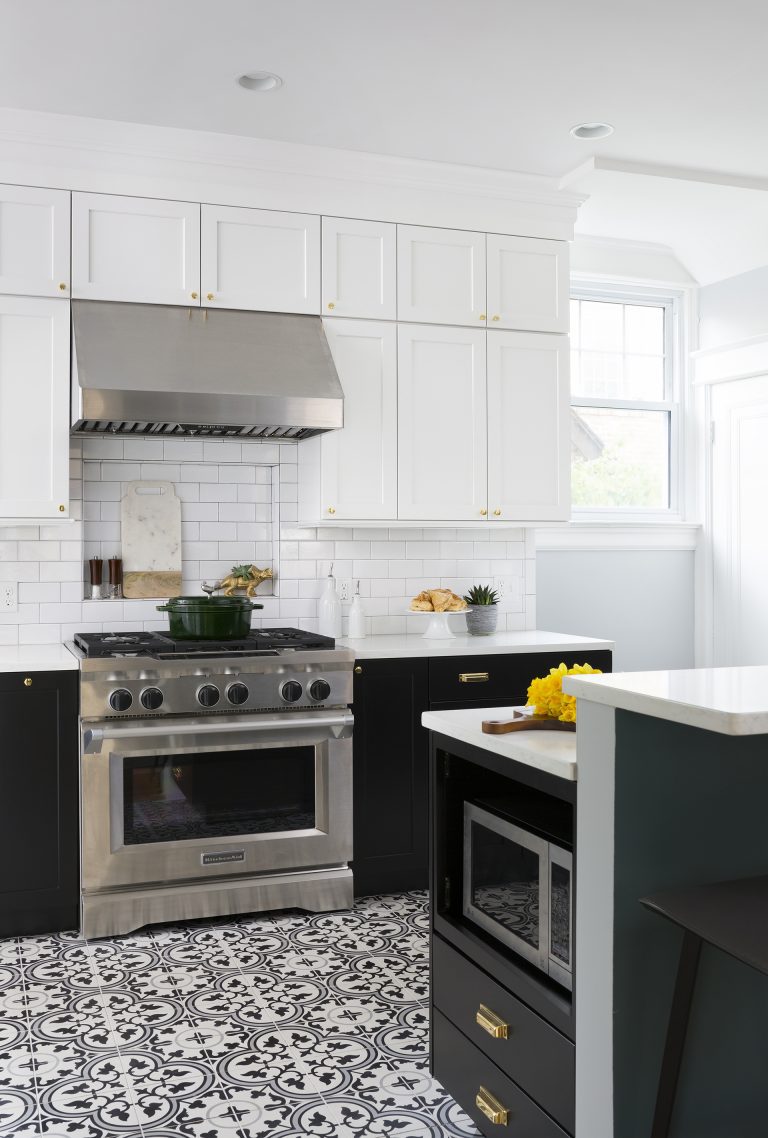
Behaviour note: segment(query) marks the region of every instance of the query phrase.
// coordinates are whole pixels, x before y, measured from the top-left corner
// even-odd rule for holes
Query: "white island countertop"
[[[423,712],[422,723],[429,730],[494,753],[536,769],[573,781],[577,778],[576,749],[576,733],[558,730],[519,731],[503,735],[483,734],[481,727],[483,720],[512,718],[515,708],[510,707],[479,708]]]
[[[61,643],[51,644],[17,645],[0,646],[0,673],[72,670],[78,670],[79,660]]]
[[[563,678],[563,689],[578,698],[719,733],[736,736],[768,733],[768,665],[618,673],[595,676],[572,676]]]
[[[427,639],[420,635],[380,635],[357,639],[344,637],[336,643],[354,651],[357,659],[372,659],[502,654],[591,650],[613,650],[614,644],[610,641],[554,632],[534,630],[536,631],[500,632],[485,636],[474,636],[464,633],[449,639]]]

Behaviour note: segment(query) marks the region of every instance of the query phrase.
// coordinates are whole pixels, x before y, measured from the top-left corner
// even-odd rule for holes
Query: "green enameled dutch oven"
[[[255,603],[245,597],[207,597],[192,596],[170,598],[166,604],[158,606],[156,610],[169,613],[170,636],[177,639],[221,640],[246,638],[251,626],[251,614],[254,609],[262,609],[263,605]]]

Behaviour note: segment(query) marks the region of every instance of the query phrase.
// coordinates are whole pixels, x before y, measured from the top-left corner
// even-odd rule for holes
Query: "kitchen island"
[[[560,1131],[581,1138],[645,1138],[650,1135],[659,1072],[682,935],[680,929],[639,905],[639,898],[670,889],[768,873],[768,667],[566,677],[563,688],[578,698],[577,736],[545,732],[496,737],[481,734],[482,718],[503,718],[512,708],[454,710],[428,713],[421,720],[433,733],[433,818],[437,844],[445,798],[444,772],[459,760],[506,770],[509,778],[529,782],[574,804],[575,945],[573,999],[562,989],[559,998],[548,977],[537,979],[525,961],[517,967],[479,931],[460,941],[461,903],[451,919],[441,896],[446,861],[436,848],[432,928],[436,966],[451,951],[468,971],[475,1003],[518,997],[521,1003],[509,1012],[510,1038],[530,1030],[530,1011],[537,1013],[537,1071],[543,1066],[553,1075],[547,1085],[537,1084],[522,1052],[514,1055],[506,1043],[484,1044],[495,1065],[472,1071],[499,1100],[526,1092],[515,1106],[524,1118],[530,1100],[558,1122]],[[768,1113],[768,1056],[764,1040],[768,1011],[768,979],[706,945],[700,966],[670,1134],[675,1138],[765,1138]],[[501,1132],[473,1108],[475,1091],[461,1072],[483,1049],[484,1033],[475,1029],[470,1008],[456,1035],[456,1021],[434,1009],[433,1067],[485,1134]],[[452,861],[451,890],[463,891],[459,854]],[[563,1035],[575,1042],[575,1075],[559,1041]],[[575,1086],[575,1108],[570,1116],[562,1107]],[[468,1040],[475,1045],[458,1062],[453,1059]],[[558,1029],[547,1037],[543,1024]]]

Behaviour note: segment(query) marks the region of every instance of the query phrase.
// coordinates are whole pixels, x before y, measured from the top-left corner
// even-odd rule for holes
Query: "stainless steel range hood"
[[[310,316],[77,300],[72,302],[73,339],[72,430],[74,434],[113,433],[124,435],[235,437],[274,439],[302,439],[343,426],[343,393],[319,316]]]

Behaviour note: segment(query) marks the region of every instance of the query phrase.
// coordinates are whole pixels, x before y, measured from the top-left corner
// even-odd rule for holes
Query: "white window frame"
[[[600,301],[629,304],[650,304],[665,308],[665,399],[661,401],[639,401],[571,396],[571,407],[612,407],[628,409],[659,410],[669,412],[669,506],[664,509],[637,507],[572,507],[572,522],[610,525],[639,523],[670,524],[684,521],[686,498],[684,473],[686,469],[685,454],[685,348],[686,332],[684,325],[687,313],[686,294],[679,290],[656,288],[642,284],[634,285],[625,281],[615,283],[576,278],[571,281],[570,298],[577,300]]]

